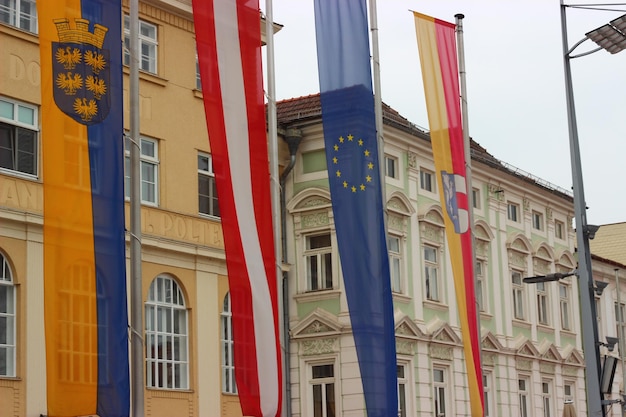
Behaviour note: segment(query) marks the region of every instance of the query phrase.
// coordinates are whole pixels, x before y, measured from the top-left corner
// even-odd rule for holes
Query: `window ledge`
[[[32,43],[38,45],[39,43],[39,39],[38,34],[30,32],[8,24],[4,23],[0,23],[0,33],[10,34],[12,36]]]
[[[194,97],[198,98],[203,99],[203,95],[202,91],[197,89],[194,89],[192,90]]]
[[[555,329],[554,328],[554,327],[549,324],[539,323],[537,323],[537,329],[546,332],[551,332],[553,333]]]
[[[512,320],[512,324],[515,326],[519,327],[523,327],[529,329],[531,328],[531,323],[527,321],[514,318]]]
[[[409,296],[403,293],[392,292],[393,301],[397,301],[405,304],[409,304],[411,302],[412,298]]]
[[[161,77],[155,74],[150,73],[139,69],[139,76],[140,80],[142,80],[164,87],[168,84],[168,80]],[[124,64],[123,69],[124,74],[128,75],[130,74],[130,70],[128,66]]]
[[[448,305],[438,301],[428,300],[423,300],[423,305],[428,308],[431,308],[436,310],[447,311],[448,309]]]
[[[338,299],[342,291],[337,289],[333,289],[331,290],[311,291],[294,295],[294,299],[298,302],[313,302],[326,300],[333,299]]]
[[[560,333],[563,335],[565,335],[573,337],[577,336],[577,333],[574,331],[570,329],[560,329]]]

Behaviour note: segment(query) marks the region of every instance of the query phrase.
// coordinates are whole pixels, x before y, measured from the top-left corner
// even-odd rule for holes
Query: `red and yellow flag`
[[[455,25],[429,16],[414,12],[421,66],[430,128],[430,134],[441,202],[446,212],[444,219],[453,273],[467,369],[471,408],[471,416],[476,417],[483,417],[483,387],[480,357],[480,340],[477,317],[473,268],[472,240],[469,210],[469,200],[470,190],[466,181],[465,151],[461,119],[458,69],[455,36]]]

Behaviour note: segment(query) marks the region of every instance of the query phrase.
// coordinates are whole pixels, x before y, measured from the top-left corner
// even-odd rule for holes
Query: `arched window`
[[[16,338],[15,333],[15,288],[13,284],[12,275],[9,264],[4,255],[0,252],[0,376],[6,376],[11,377],[15,376],[15,342]]]
[[[175,280],[170,277],[161,275],[155,278],[150,287],[145,307],[146,332],[145,336],[146,352],[146,383],[148,387],[172,389],[188,389],[188,322],[187,311],[183,294]]]
[[[221,314],[221,356],[222,378],[222,392],[224,393],[237,394],[237,389],[235,379],[234,366],[233,345],[232,322],[232,317],[230,293],[227,293],[224,298],[223,307]]]

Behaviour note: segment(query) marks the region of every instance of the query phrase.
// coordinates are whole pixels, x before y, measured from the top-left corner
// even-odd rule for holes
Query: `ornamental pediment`
[[[294,339],[335,336],[341,333],[341,325],[334,315],[322,309],[317,308],[306,317],[297,325],[292,329],[291,334]]]

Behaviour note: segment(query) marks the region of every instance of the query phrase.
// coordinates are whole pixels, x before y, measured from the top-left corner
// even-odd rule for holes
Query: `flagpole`
[[[377,135],[377,141],[379,152],[379,167],[381,182],[381,192],[383,200],[383,210],[385,214],[384,219],[386,225],[386,185],[384,167],[384,149],[383,126],[382,98],[381,95],[380,70],[378,34],[377,15],[376,0],[369,0],[370,18],[370,28],[372,44],[372,58],[373,80],[375,115],[375,120]]]
[[[130,181],[130,273],[131,285],[130,310],[131,326],[130,330],[131,344],[131,416],[136,417],[144,417],[144,392],[142,318],[142,279],[141,256],[141,195],[140,166],[140,142],[139,87],[139,33],[138,0],[130,0],[129,31],[129,63],[130,75],[129,79],[130,129],[130,138],[131,142],[130,153],[131,166]]]
[[[284,330],[284,317],[282,309],[286,308],[283,299],[285,295],[282,290],[281,245],[280,191],[278,165],[277,122],[277,115],[275,95],[275,82],[273,12],[272,0],[265,0],[266,48],[267,84],[267,115],[269,146],[270,184],[272,207],[273,231],[276,262],[277,299],[282,365],[282,385],[280,389],[282,393],[281,415],[288,417],[288,401],[285,381],[288,370],[285,369],[286,357],[285,359],[286,346],[289,342],[288,335]]]
[[[462,127],[464,143],[464,151],[465,155],[467,192],[470,197],[468,206],[470,230],[472,234],[472,244],[471,246],[473,271],[475,269],[476,259],[474,228],[474,217],[473,210],[474,208],[472,180],[472,170],[468,116],[467,94],[466,87],[466,76],[464,52],[463,27],[464,14],[455,14],[456,22],[457,48],[459,71],[459,75],[462,121]],[[482,371],[482,343],[481,330],[480,309],[476,301],[476,294],[474,290],[474,301],[476,304],[476,316],[478,343],[478,351],[481,363],[481,373]],[[479,393],[482,399],[483,405],[483,415],[484,413],[484,391]],[[474,274],[474,288],[477,289],[476,280],[476,274]],[[484,375],[476,376],[482,378]]]

